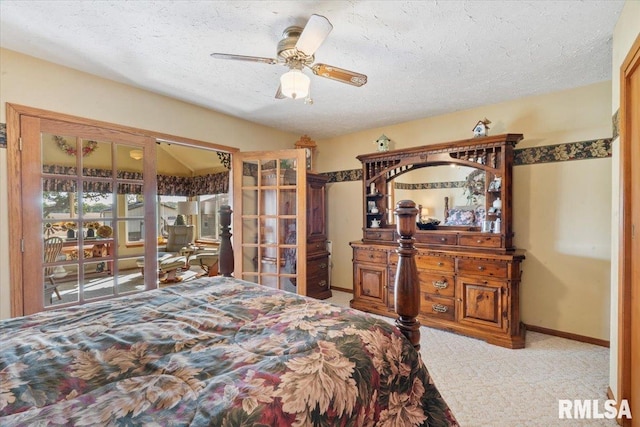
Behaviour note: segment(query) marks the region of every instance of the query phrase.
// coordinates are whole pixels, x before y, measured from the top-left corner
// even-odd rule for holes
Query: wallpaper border
[[[0,123],[0,148],[6,148],[7,144],[6,128],[6,124],[4,123]]]
[[[535,147],[514,150],[514,166],[528,165],[557,162],[605,158],[610,158],[612,155],[612,138],[601,139]],[[328,183],[356,181],[362,180],[362,169],[352,169],[340,171],[321,173],[329,177]]]

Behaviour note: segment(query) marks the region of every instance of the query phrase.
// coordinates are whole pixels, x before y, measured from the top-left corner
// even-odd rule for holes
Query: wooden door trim
[[[8,173],[7,177],[8,187],[8,205],[9,241],[9,269],[10,291],[11,317],[22,316],[24,312],[22,261],[22,232],[23,226],[21,192],[20,187],[21,177],[21,153],[19,145],[20,131],[20,112],[11,104],[7,104],[6,110],[7,124],[7,151]]]
[[[638,36],[620,68],[620,199],[619,240],[618,283],[618,324],[617,393],[618,403],[623,399],[628,399],[631,395],[631,378],[629,374],[631,367],[631,342],[632,336],[631,319],[632,263],[631,259],[632,231],[632,190],[631,149],[630,132],[632,118],[627,105],[630,100],[629,77],[633,71],[640,67],[640,36]],[[622,425],[631,425],[631,420],[624,420]]]

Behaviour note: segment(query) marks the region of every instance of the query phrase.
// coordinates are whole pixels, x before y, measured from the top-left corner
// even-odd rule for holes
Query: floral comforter
[[[398,330],[385,321],[351,310],[229,278],[212,277],[145,293],[64,310],[52,311],[0,322],[0,426],[64,425],[229,426],[447,426],[458,425],[430,378],[420,356]]]

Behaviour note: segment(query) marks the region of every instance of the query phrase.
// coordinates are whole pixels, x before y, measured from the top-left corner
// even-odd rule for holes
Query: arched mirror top
[[[356,157],[363,163],[364,173],[363,179],[366,185],[378,179],[383,178],[388,181],[411,170],[423,167],[445,165],[455,165],[472,167],[477,169],[495,171],[512,166],[505,164],[505,147],[512,149],[522,138],[522,134],[504,134],[495,136],[469,139],[440,144],[436,144],[362,155]]]

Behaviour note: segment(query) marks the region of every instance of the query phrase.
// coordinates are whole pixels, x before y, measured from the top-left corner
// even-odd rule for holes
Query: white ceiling
[[[1,0],[0,5],[0,43],[2,47],[286,131],[320,139],[528,96],[576,87],[611,79],[612,31],[625,1],[610,0],[596,1],[353,1],[121,1]],[[273,98],[285,66],[215,59],[209,56],[212,51],[275,58],[277,45],[286,26],[303,25],[312,13],[326,16],[335,27],[316,54],[316,61],[367,74],[369,83],[360,88],[311,75],[312,106],[288,99],[280,100]]]

